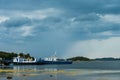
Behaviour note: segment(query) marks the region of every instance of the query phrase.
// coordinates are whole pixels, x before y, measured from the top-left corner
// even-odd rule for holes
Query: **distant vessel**
[[[56,51],[55,54],[52,56],[48,58],[41,59],[37,60],[36,58],[33,60],[28,60],[19,56],[14,58],[13,60],[13,64],[16,65],[35,65],[48,64],[72,64],[72,61],[71,61],[60,59],[59,60],[56,56]]]
[[[0,60],[0,66],[7,66],[11,64],[11,61],[7,60]]]
[[[37,61],[36,57],[34,60],[28,60],[19,56],[17,58],[16,56],[13,60],[13,64],[16,65],[41,65],[42,63],[43,62]]]
[[[4,58],[0,58],[0,68],[2,66],[6,66],[10,65],[12,61],[3,59]]]
[[[44,64],[72,64],[72,61],[64,60],[63,59],[61,60],[56,57],[56,51],[55,54],[52,56],[51,57],[42,59],[41,62]]]

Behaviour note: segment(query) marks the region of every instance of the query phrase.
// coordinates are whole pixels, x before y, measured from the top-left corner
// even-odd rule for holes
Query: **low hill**
[[[120,60],[120,58],[115,58],[110,57],[106,58],[97,58],[94,60],[101,61],[113,61]]]
[[[69,58],[66,60],[77,61],[90,61],[90,59],[86,57],[78,56],[76,57]]]

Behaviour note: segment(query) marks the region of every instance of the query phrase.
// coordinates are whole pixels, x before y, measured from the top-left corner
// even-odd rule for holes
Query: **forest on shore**
[[[15,57],[19,56],[25,58],[35,58],[33,57],[28,53],[18,53],[10,52],[0,51],[0,59],[9,60],[11,60]]]

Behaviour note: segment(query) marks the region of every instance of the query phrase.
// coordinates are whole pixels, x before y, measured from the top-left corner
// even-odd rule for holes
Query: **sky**
[[[120,56],[120,5],[120,0],[0,0],[0,51],[4,51],[20,53],[21,52],[26,53],[30,53],[32,56],[37,57],[48,57],[54,54],[55,50],[56,52],[58,57],[62,58],[66,58],[78,56],[83,56],[91,58],[112,57],[114,57],[119,58]]]

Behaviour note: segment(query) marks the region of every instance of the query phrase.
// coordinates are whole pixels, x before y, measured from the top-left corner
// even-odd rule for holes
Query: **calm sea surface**
[[[89,61],[87,62],[76,62],[72,64],[66,65],[35,65],[17,66],[1,67],[0,72],[0,80],[120,80],[120,61]],[[13,79],[7,79],[7,77],[11,78]]]

